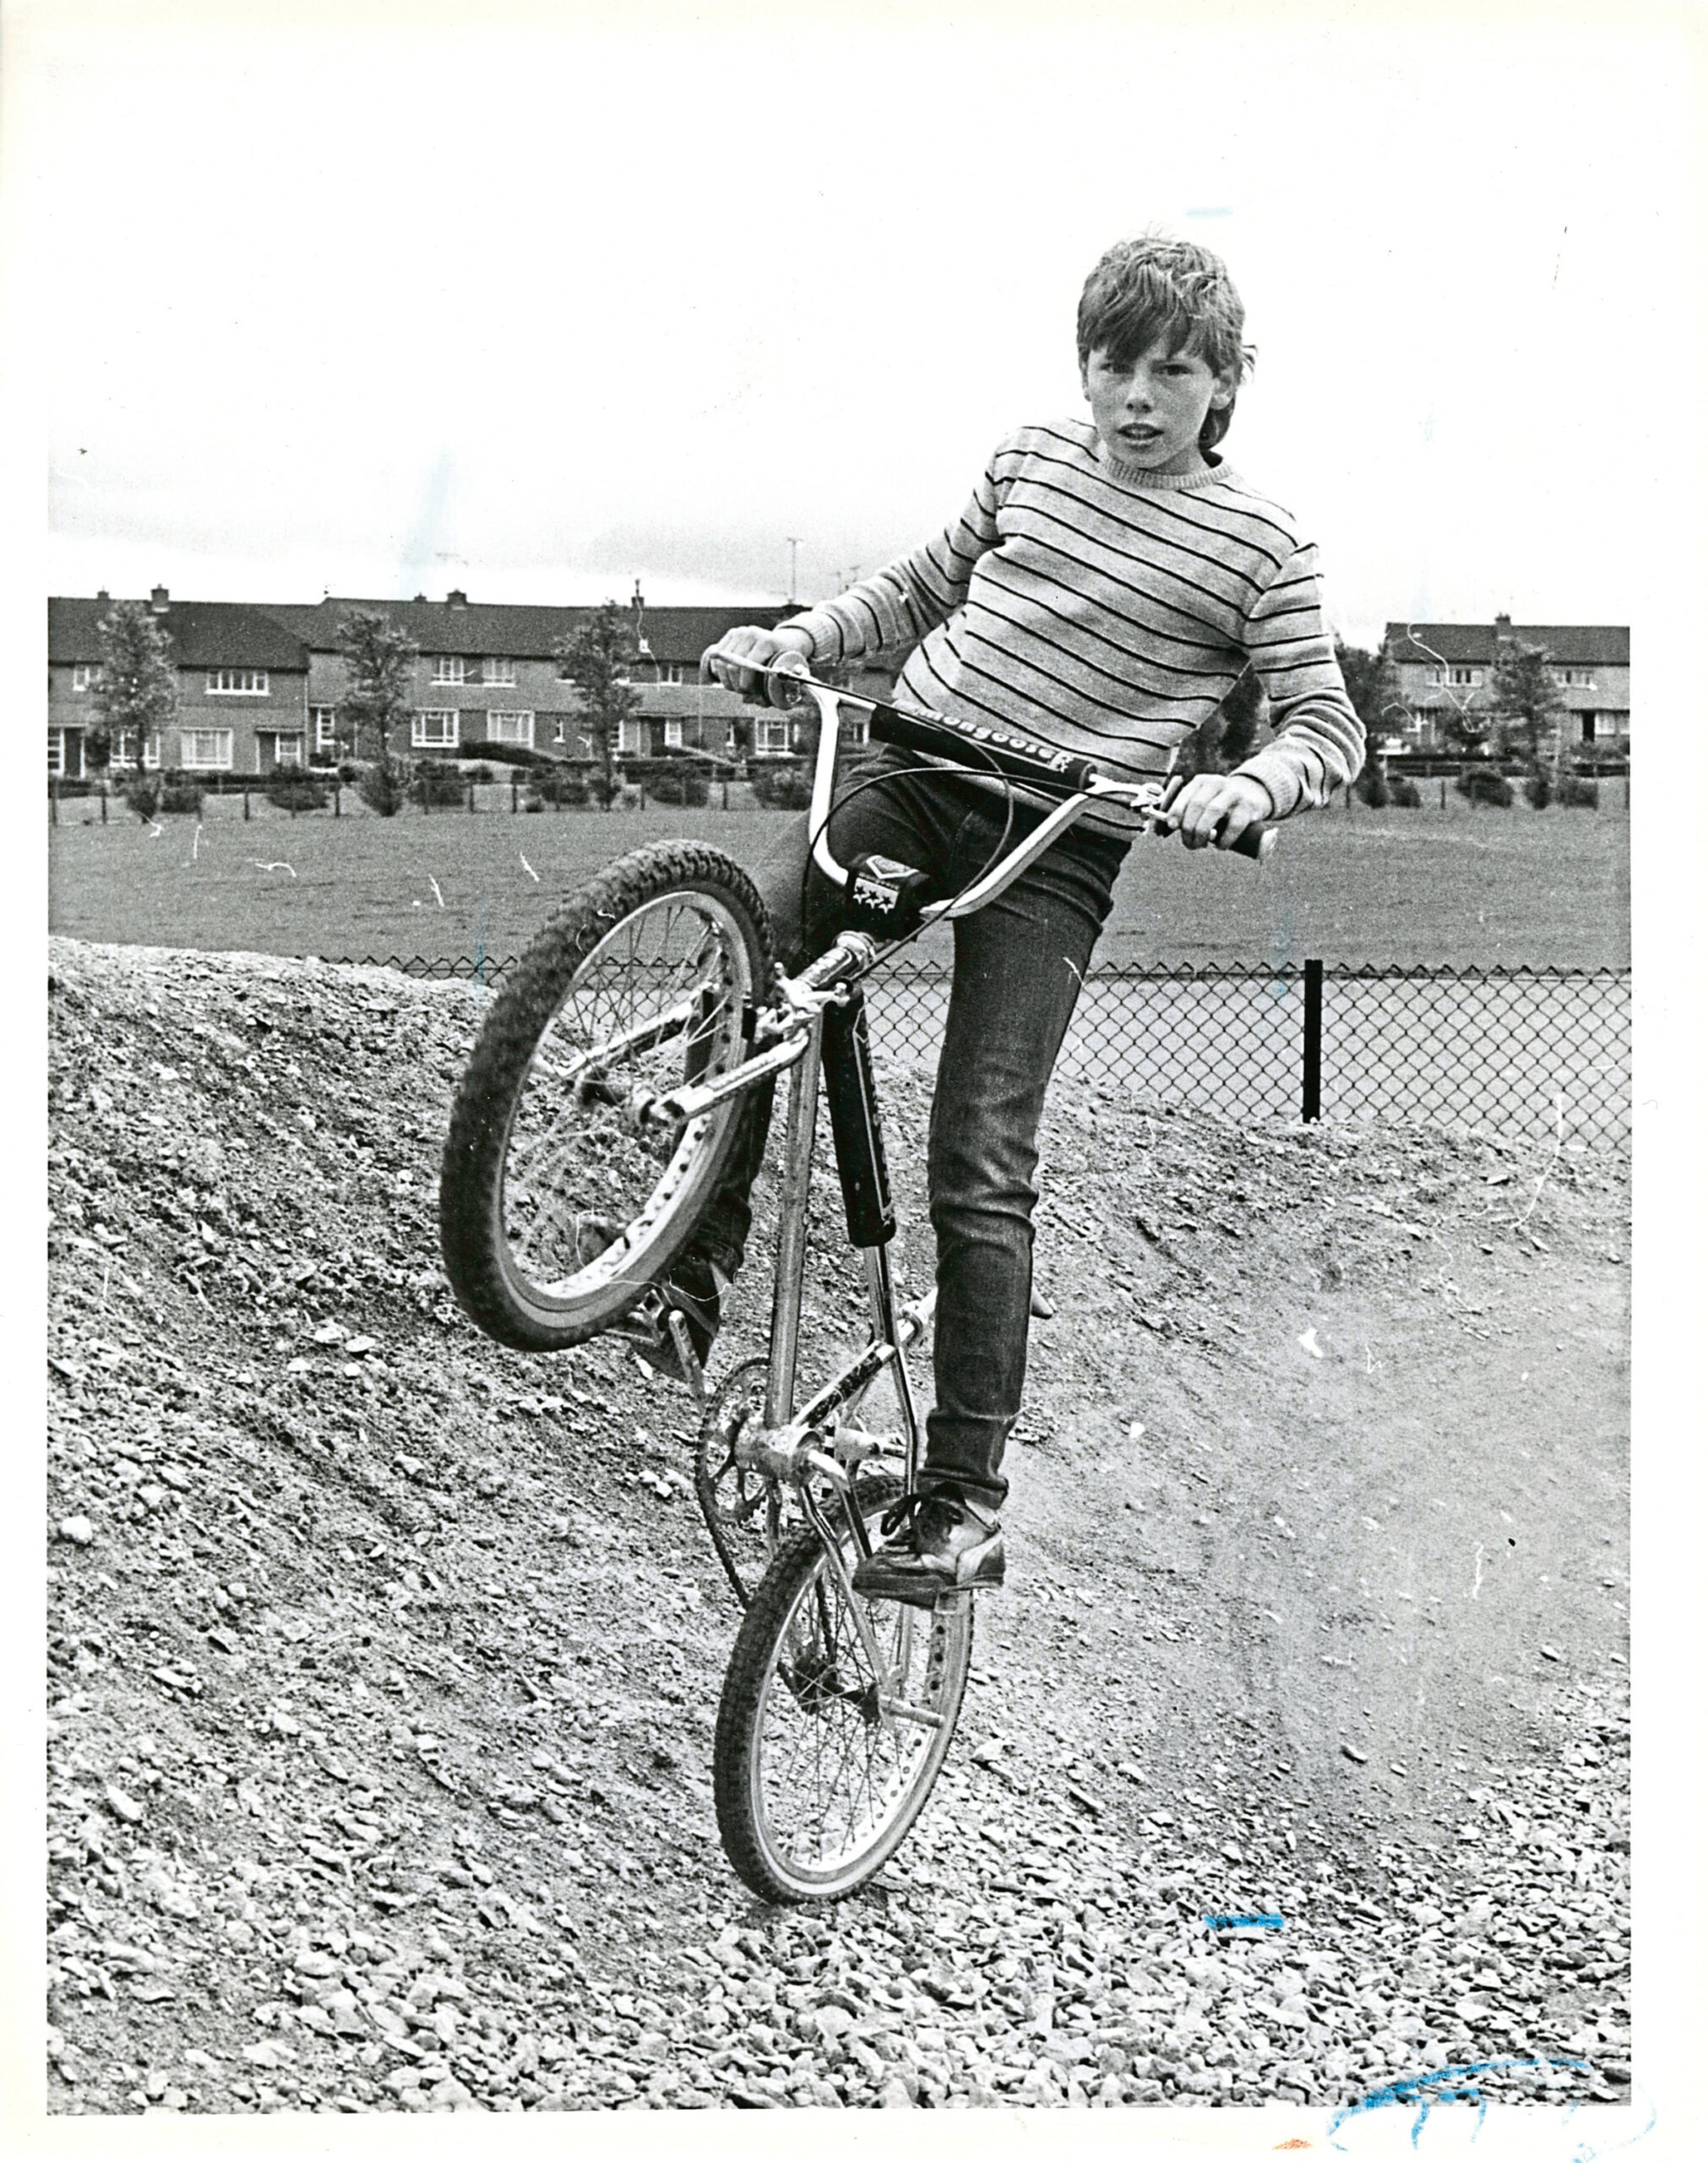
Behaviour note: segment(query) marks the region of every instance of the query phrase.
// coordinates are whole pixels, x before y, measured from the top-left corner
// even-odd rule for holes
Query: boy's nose
[[[1137,411],[1148,410],[1151,401],[1148,381],[1136,371],[1129,380],[1124,400],[1126,406],[1130,410]]]

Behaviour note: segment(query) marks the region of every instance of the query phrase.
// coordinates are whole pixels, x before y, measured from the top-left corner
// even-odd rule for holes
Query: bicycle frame
[[[761,1425],[735,1444],[736,1462],[771,1483],[792,1485],[846,1594],[875,1675],[887,1672],[861,1602],[852,1600],[840,1545],[813,1490],[814,1480],[829,1484],[859,1554],[871,1547],[854,1489],[858,1463],[877,1447],[841,1435],[835,1417],[884,1371],[890,1372],[900,1411],[906,1489],[914,1487],[920,1458],[920,1424],[905,1353],[928,1322],[936,1295],[899,1309],[888,1254],[895,1228],[864,1022],[863,981],[913,933],[889,940],[848,929],[795,978],[779,978],[772,1004],[754,1016],[752,1056],[708,1084],[686,1085],[635,1109],[661,1123],[694,1119],[743,1093],[764,1076],[790,1072],[769,1362]],[[993,773],[1027,776],[1069,793],[964,892],[914,912],[926,925],[971,915],[998,897],[1096,804],[1119,807],[1153,833],[1173,831],[1164,803],[1167,783],[1112,782],[1085,762],[1046,753],[992,730],[952,731],[935,716],[911,714],[788,672],[781,673],[817,706],[820,726],[808,822],[813,861],[826,880],[846,888],[851,872],[834,858],[829,836],[843,706],[883,716],[890,733],[917,744],[940,731],[939,750],[965,748],[989,760]],[[830,1097],[851,1241],[862,1254],[873,1333],[868,1345],[801,1408],[795,1405],[810,1179],[822,1081]],[[1265,855],[1276,836],[1265,831],[1248,853]]]

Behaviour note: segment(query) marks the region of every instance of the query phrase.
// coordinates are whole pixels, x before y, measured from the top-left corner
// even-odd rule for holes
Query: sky
[[[1259,355],[1226,451],[1319,542],[1336,624],[1368,646],[1389,618],[1629,622],[1638,565],[1622,547],[1633,468],[1663,455],[1662,355],[1632,340],[1661,324],[1693,88],[1667,10],[1315,5],[870,7],[410,5],[17,0],[8,10],[3,231],[34,304],[49,473],[41,563],[46,589],[280,600],[467,590],[476,599],[579,602],[643,587],[650,601],[815,599],[929,538],[959,511],[995,441],[1017,423],[1083,413],[1072,333],[1080,285],[1108,242],[1154,225],[1206,242],[1230,264]]]

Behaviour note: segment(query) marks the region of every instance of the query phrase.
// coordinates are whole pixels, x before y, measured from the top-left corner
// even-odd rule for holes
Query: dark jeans
[[[1074,828],[995,902],[954,925],[955,972],[929,1131],[927,1192],[938,1249],[938,1299],[934,1340],[935,1407],[928,1417],[922,1485],[956,1484],[974,1496],[999,1505],[1008,1491],[999,1468],[1024,1388],[1031,1296],[1036,1136],[1047,1088],[1129,842]],[[904,755],[885,750],[864,755],[842,776],[830,838],[838,861],[873,851],[931,872],[934,898],[950,896],[974,880],[998,852],[1005,816],[1003,798],[955,776],[920,771]],[[840,890],[806,864],[807,827],[801,819],[753,873],[771,914],[780,962],[792,973],[824,950],[840,930]],[[732,1170],[699,1227],[694,1245],[733,1274],[750,1231],[749,1191],[762,1158],[771,1107],[770,1089],[754,1092]],[[1017,805],[1010,842],[1030,830],[1042,815]]]

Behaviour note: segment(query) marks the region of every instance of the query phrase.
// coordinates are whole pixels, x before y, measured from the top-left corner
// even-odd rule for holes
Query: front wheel
[[[896,1851],[927,1801],[952,1740],[971,1665],[972,1596],[952,1594],[929,1610],[888,1601],[865,1601],[846,1589],[813,1528],[803,1524],[785,1538],[747,1609],[726,1674],[717,1721],[714,1764],[716,1814],[726,1855],[742,1881],[763,1899],[787,1904],[842,1898],[868,1881]],[[900,1485],[889,1478],[862,1489],[859,1506],[871,1534]],[[871,1625],[882,1671],[876,1671],[856,1621],[857,1607]],[[841,1527],[839,1550],[846,1570],[858,1558],[851,1534]]]
[[[764,905],[747,874],[721,852],[683,841],[634,851],[571,897],[541,932],[495,1002],[457,1092],[442,1164],[440,1240],[449,1283],[469,1316],[497,1341],[522,1350],[560,1350],[607,1328],[633,1309],[684,1249],[729,1158],[744,1103],[734,1098],[688,1122],[655,1124],[647,1107],[684,1083],[709,1082],[742,1062],[753,1006],[770,990],[771,943]]]

